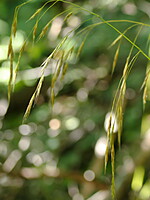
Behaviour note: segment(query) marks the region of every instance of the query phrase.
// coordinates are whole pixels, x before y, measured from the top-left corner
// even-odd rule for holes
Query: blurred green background
[[[53,110],[51,108],[49,93],[51,81],[51,75],[56,64],[55,59],[47,68],[44,83],[39,97],[37,103],[32,110],[28,120],[25,124],[22,124],[22,119],[32,94],[36,87],[40,74],[40,65],[47,57],[66,34],[81,24],[80,29],[85,27],[100,20],[85,12],[81,11],[77,11],[64,22],[65,15],[61,15],[54,20],[47,32],[46,36],[34,45],[30,34],[28,44],[22,56],[15,89],[8,109],[7,88],[9,77],[9,62],[7,59],[7,52],[12,21],[15,7],[25,1],[9,0],[1,0],[0,3],[0,187],[0,199],[5,200],[82,200],[100,200],[111,199],[110,184],[111,186],[111,165],[109,162],[106,174],[104,174],[104,156],[106,145],[106,131],[104,127],[104,123],[107,115],[110,111],[114,95],[121,77],[125,62],[130,50],[131,46],[125,39],[122,42],[118,62],[113,76],[111,78],[111,71],[113,60],[117,45],[110,48],[108,48],[118,35],[115,31],[106,25],[99,26],[92,30],[88,36],[80,56],[77,60],[74,57],[70,59],[68,71],[63,81],[58,81],[56,85],[56,97]],[[132,200],[146,200],[150,199],[150,106],[147,102],[144,112],[142,102],[142,92],[140,88],[143,82],[148,62],[144,56],[140,55],[135,64],[127,81],[127,89],[125,97],[125,107],[121,149],[119,150],[117,142],[115,146],[116,152],[115,166],[116,186],[117,200],[127,199]],[[149,24],[150,10],[150,5],[149,1],[134,0],[130,1],[126,0],[84,0],[80,1],[70,0],[69,2],[77,3],[79,5],[102,16],[105,20],[120,19],[126,19],[145,23]],[[42,0],[35,0],[30,3],[22,7],[19,11],[17,33],[13,43],[15,53],[14,66],[16,65],[19,51],[24,41],[27,37],[35,23],[35,19],[28,22],[27,21],[34,12],[47,1]],[[39,34],[46,23],[53,17],[64,10],[68,8],[68,4],[59,2],[42,17],[37,30],[37,35]],[[148,54],[149,50],[149,45],[148,41],[149,33],[149,28],[143,27],[139,36],[137,42],[141,49]],[[138,30],[136,26],[126,33],[128,37],[133,41]],[[113,24],[122,32],[131,24],[125,22]],[[74,36],[75,32],[73,30],[72,37],[73,42],[78,43],[79,41]],[[46,5],[43,11],[47,9],[52,3]],[[150,99],[150,91],[147,98]],[[86,20],[86,23],[81,23]],[[148,86],[150,89],[150,82]]]

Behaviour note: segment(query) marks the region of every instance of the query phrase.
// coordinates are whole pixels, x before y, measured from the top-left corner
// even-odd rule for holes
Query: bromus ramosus
[[[117,121],[118,129],[117,133],[118,137],[118,141],[119,147],[121,144],[121,136],[123,123],[124,107],[124,102],[126,91],[126,83],[129,75],[140,53],[149,61],[150,59],[149,55],[142,50],[136,43],[137,40],[142,28],[145,27],[150,27],[150,25],[141,22],[126,20],[106,20],[99,15],[80,6],[68,1],[62,0],[52,0],[48,1],[41,7],[35,11],[32,15],[27,21],[33,20],[37,17],[34,24],[33,28],[28,36],[24,42],[20,50],[16,67],[14,70],[13,62],[14,58],[13,43],[13,39],[16,35],[18,18],[18,13],[21,7],[26,4],[30,3],[33,0],[30,0],[16,7],[13,21],[12,25],[9,45],[8,50],[8,57],[10,61],[10,76],[8,86],[8,100],[10,101],[12,90],[14,89],[17,75],[22,55],[27,45],[30,35],[32,36],[34,46],[42,37],[46,36],[46,34],[53,21],[59,16],[63,16],[63,22],[65,23],[70,16],[75,14],[79,11],[84,11],[90,14],[94,18],[96,18],[100,21],[97,23],[93,23],[81,29],[80,29],[82,24],[91,19],[81,22],[78,26],[74,28],[68,33],[64,37],[58,44],[42,64],[40,65],[41,69],[41,76],[39,80],[36,88],[30,100],[24,115],[23,122],[27,120],[33,106],[37,102],[44,80],[44,74],[45,70],[52,59],[56,60],[55,70],[52,77],[51,82],[50,98],[51,104],[53,107],[55,96],[55,87],[56,83],[59,79],[63,80],[68,68],[69,64],[69,60],[74,53],[77,59],[79,57],[90,32],[96,27],[105,24],[111,28],[118,33],[118,37],[113,41],[109,48],[118,45],[115,53],[111,72],[111,76],[113,76],[119,57],[119,53],[121,48],[122,40],[124,39],[131,44],[131,48],[128,55],[123,69],[122,76],[115,94],[111,109],[111,113],[107,133],[107,144],[105,156],[105,171],[106,169],[108,160],[109,152],[111,157],[112,175],[112,195],[115,199],[115,152],[114,143],[115,139],[114,132],[114,126],[115,126],[112,114],[114,113]],[[59,13],[49,20],[42,30],[38,36],[37,34],[38,24],[44,15],[54,6],[60,2],[62,2],[70,6],[69,8]],[[144,89],[143,98],[143,103],[146,104],[147,88],[147,81],[150,75],[150,70],[148,69],[144,79],[143,84],[141,88]],[[127,36],[127,32],[136,27],[140,28],[139,29],[133,41]],[[126,28],[123,32],[116,28],[115,23],[126,23],[130,25]],[[43,10],[48,4],[48,3],[52,3],[44,12]],[[79,43],[72,42],[74,37]],[[136,52],[133,56],[133,50],[136,50]],[[68,48],[69,43],[71,47]],[[74,35],[72,36],[73,31]]]

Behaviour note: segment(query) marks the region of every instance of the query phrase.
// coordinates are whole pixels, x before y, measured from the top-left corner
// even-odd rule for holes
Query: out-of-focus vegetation
[[[22,124],[23,116],[30,99],[36,87],[40,74],[40,65],[48,56],[65,35],[83,22],[81,29],[91,24],[100,21],[87,12],[81,11],[74,13],[64,22],[65,15],[61,15],[53,21],[46,35],[38,42],[33,43],[31,35],[21,59],[15,88],[8,108],[7,90],[10,72],[7,54],[10,32],[15,7],[23,2],[13,0],[0,0],[0,139],[0,199],[7,200],[22,200],[26,199],[47,200],[100,200],[111,199],[110,187],[111,183],[111,162],[109,161],[106,173],[104,175],[104,156],[106,148],[106,128],[109,114],[114,96],[128,55],[132,45],[123,38],[118,60],[113,76],[111,76],[112,65],[117,45],[108,48],[113,41],[117,38],[118,34],[106,24],[99,26],[92,30],[88,36],[79,58],[75,60],[75,54],[69,61],[69,66],[63,81],[58,81],[55,87],[56,96],[53,108],[49,102],[50,94],[51,77],[57,62],[53,59],[45,71],[45,78],[40,95],[26,122]],[[150,199],[150,181],[149,177],[150,169],[150,106],[148,101],[143,109],[142,97],[143,93],[140,89],[143,82],[148,64],[148,60],[140,54],[127,80],[127,88],[125,96],[123,128],[121,142],[121,149],[118,148],[117,139],[115,145],[116,155],[115,159],[116,193],[118,200],[128,199],[146,200]],[[75,3],[91,11],[101,14],[105,20],[119,20],[123,19],[141,22],[148,24],[150,15],[150,5],[149,1],[107,0],[95,0],[75,1],[71,0]],[[20,49],[36,21],[27,21],[37,9],[41,7],[46,1],[34,0],[20,9],[16,36],[13,42],[15,55],[13,63],[15,67]],[[38,25],[37,35],[41,33],[42,28],[52,17],[69,8],[67,4],[59,2],[45,14]],[[136,43],[148,56],[149,52],[149,27],[142,27]],[[139,28],[134,27],[128,31],[127,36],[133,41]],[[114,24],[122,33],[130,25],[126,22]],[[148,86],[147,100],[150,100],[150,82],[148,79]],[[48,3],[44,9],[46,10],[52,3]],[[78,44],[78,40],[74,37],[73,42]],[[72,31],[72,36],[76,33]]]

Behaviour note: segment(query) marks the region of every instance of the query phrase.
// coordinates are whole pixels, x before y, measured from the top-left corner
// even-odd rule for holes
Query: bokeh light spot
[[[23,135],[29,135],[31,132],[31,127],[29,125],[25,124],[21,125],[19,127],[19,132]]]
[[[105,154],[107,141],[106,137],[102,137],[98,139],[95,146],[95,155],[99,158],[103,157]]]
[[[77,99],[81,102],[83,102],[87,100],[88,96],[88,92],[86,88],[80,88],[77,92]]]
[[[2,117],[6,114],[8,107],[8,101],[5,99],[1,99],[0,102],[0,117]]]
[[[23,137],[25,136],[21,137],[21,138],[18,144],[19,148],[23,151],[25,151],[29,148],[30,144],[30,137]]]
[[[79,126],[80,122],[78,118],[74,117],[72,117],[68,118],[65,122],[65,126],[67,130],[73,130],[77,128]]]
[[[89,182],[94,180],[95,178],[95,173],[91,170],[86,170],[84,173],[84,177],[88,182],[89,180]]]
[[[60,128],[61,124],[60,120],[56,119],[52,119],[51,121],[50,119],[49,125],[52,130],[58,130]]]

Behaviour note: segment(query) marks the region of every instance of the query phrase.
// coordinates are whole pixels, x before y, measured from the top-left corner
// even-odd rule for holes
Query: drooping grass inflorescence
[[[41,76],[39,80],[36,88],[30,100],[24,115],[23,122],[27,120],[33,106],[37,102],[44,80],[44,74],[45,70],[52,59],[56,59],[56,64],[54,72],[51,81],[51,85],[50,96],[51,104],[53,107],[55,96],[55,87],[56,83],[59,79],[63,80],[68,68],[69,64],[69,60],[72,55],[75,54],[77,59],[79,57],[90,32],[92,30],[96,27],[105,24],[112,28],[112,29],[118,33],[118,37],[117,37],[108,48],[118,45],[112,63],[111,76],[113,76],[119,57],[119,53],[121,48],[122,40],[124,39],[131,44],[131,48],[127,57],[122,74],[122,76],[119,82],[112,104],[107,131],[107,143],[105,157],[105,170],[106,170],[109,154],[111,158],[112,174],[112,196],[115,200],[115,152],[114,143],[115,139],[114,132],[115,122],[117,124],[118,128],[117,132],[118,136],[118,143],[120,147],[121,141],[121,137],[123,122],[123,118],[125,106],[124,103],[126,91],[126,83],[129,75],[139,55],[142,54],[149,62],[150,58],[149,55],[142,50],[136,43],[139,35],[143,27],[150,27],[150,25],[140,22],[128,20],[106,20],[101,16],[80,6],[69,1],[61,0],[52,0],[48,1],[41,7],[35,11],[32,15],[27,21],[33,20],[37,18],[33,27],[29,35],[28,35],[21,48],[18,56],[18,60],[15,69],[13,65],[14,54],[13,47],[13,40],[16,34],[17,28],[18,17],[18,13],[21,7],[31,2],[33,0],[30,0],[16,7],[13,21],[11,31],[10,39],[8,49],[8,57],[10,61],[10,76],[8,86],[8,100],[10,101],[12,90],[14,89],[17,75],[19,70],[20,61],[23,53],[27,45],[30,35],[32,35],[33,41],[34,46],[42,37],[46,36],[46,34],[53,21],[59,16],[63,16],[63,22],[65,23],[69,17],[75,14],[79,11],[83,11],[89,13],[93,18],[97,18],[100,22],[90,24],[83,28],[80,26],[90,19],[83,21],[76,27],[71,30],[58,44],[42,64],[40,65],[41,69]],[[49,20],[45,26],[42,29],[39,35],[37,35],[38,24],[44,15],[53,7],[60,2],[62,2],[70,6],[69,8],[59,13]],[[143,103],[146,104],[147,88],[147,81],[150,75],[150,70],[148,69],[144,79],[143,84],[141,88],[144,89],[143,98]],[[133,41],[126,35],[128,31],[137,27],[139,28],[135,37]],[[130,25],[122,33],[114,24],[116,23],[126,23]],[[44,9],[48,3],[52,3],[45,11]],[[79,40],[79,44],[72,42],[74,37],[78,42]],[[136,52],[133,56],[133,50],[136,49]],[[116,122],[114,121],[114,114],[116,118]],[[75,34],[71,36],[73,31]],[[69,45],[71,42],[71,47]]]

